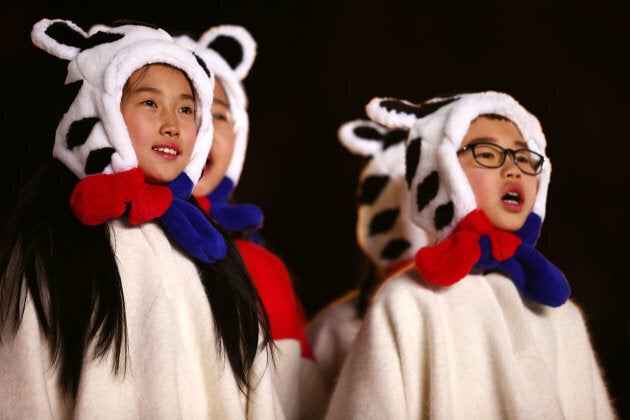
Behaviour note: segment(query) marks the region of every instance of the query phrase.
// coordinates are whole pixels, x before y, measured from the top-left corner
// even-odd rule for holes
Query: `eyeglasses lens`
[[[508,150],[502,148],[497,145],[489,144],[475,144],[473,147],[473,154],[475,159],[480,165],[491,168],[497,168],[503,165],[507,154],[511,154],[516,165],[525,173],[535,175],[540,172],[543,158],[536,153],[525,149],[520,149],[516,151]]]

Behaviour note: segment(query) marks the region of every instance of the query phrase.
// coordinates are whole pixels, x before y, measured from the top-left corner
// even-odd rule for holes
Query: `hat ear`
[[[220,25],[211,28],[204,32],[199,39],[198,43],[205,48],[213,51],[221,56],[234,72],[239,80],[243,80],[247,75],[252,66],[255,59],[257,46],[255,41],[251,35],[245,28],[235,25]]]
[[[59,58],[66,60],[70,60],[77,56],[82,49],[84,48],[88,38],[87,33],[71,21],[59,20],[42,19],[34,25],[31,34],[32,42],[38,47]]]
[[[112,27],[104,24],[94,24],[88,31],[88,33],[90,36],[100,31],[109,31],[113,28]]]
[[[83,30],[73,22],[59,19],[42,19],[34,25],[31,34],[32,42],[38,47],[59,58],[66,60],[72,60],[83,50],[102,44],[116,41],[124,36],[123,34],[96,32],[90,36]]]
[[[410,128],[417,121],[458,99],[457,97],[438,98],[427,102],[416,104],[405,100],[392,98],[383,98],[375,97],[370,101],[366,107],[366,114],[373,120],[379,123],[387,126],[402,127]]]
[[[341,143],[350,151],[355,154],[362,156],[375,156],[380,154],[391,145],[403,142],[407,136],[407,130],[400,128],[388,128],[369,120],[354,120],[341,125],[338,131],[338,137]]]
[[[414,104],[405,100],[392,98],[386,98],[374,97],[366,106],[366,113],[370,119],[386,126],[401,127],[410,128],[417,119],[416,114],[421,105]]]

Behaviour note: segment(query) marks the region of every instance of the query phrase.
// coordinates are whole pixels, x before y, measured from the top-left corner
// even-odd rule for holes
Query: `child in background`
[[[397,128],[390,129],[369,120],[354,120],[341,125],[338,131],[339,140],[351,153],[368,158],[359,177],[356,235],[358,244],[368,258],[368,268],[366,276],[358,283],[356,288],[320,310],[308,325],[307,334],[325,382],[327,393],[331,394],[344,359],[356,335],[373,295],[384,279],[404,270],[412,263],[416,251],[429,243],[430,237],[409,219],[411,205],[405,181],[404,144],[408,130]]]
[[[26,187],[0,241],[0,411],[6,418],[284,418],[268,364],[273,356],[266,317],[259,298],[231,239],[189,200],[194,183],[198,179],[213,139],[211,108],[214,77],[207,67],[163,30],[128,22],[88,34],[71,21],[42,19],[32,27],[33,44],[68,62],[68,72],[64,88],[66,108],[56,132],[53,160]]]
[[[551,166],[545,154],[546,141],[537,119],[506,93],[481,92],[433,99],[417,106],[401,100],[374,98],[367,108],[369,117],[380,123],[410,129],[406,147],[406,176],[411,190],[414,222],[437,237],[440,242],[420,249],[415,258],[415,268],[386,281],[372,303],[341,372],[327,415],[328,419],[375,418],[534,418],[611,418],[615,416],[582,313],[569,298],[570,289],[562,273],[534,248],[544,216]]]
[[[196,41],[185,35],[176,38],[177,42],[189,48],[202,58],[216,76],[212,112],[214,123],[214,140],[201,177],[193,190],[193,194],[207,214],[235,237],[235,243],[264,304],[269,320],[271,334],[275,348],[275,375],[277,387],[287,419],[322,418],[324,409],[324,398],[322,381],[305,334],[305,318],[301,303],[295,294],[289,272],[281,259],[260,244],[261,239],[257,232],[263,222],[263,214],[259,208],[249,203],[232,203],[232,195],[243,168],[248,141],[249,121],[247,109],[248,101],[242,82],[249,72],[256,56],[256,42],[245,28],[235,25],[219,25],[208,29]]]

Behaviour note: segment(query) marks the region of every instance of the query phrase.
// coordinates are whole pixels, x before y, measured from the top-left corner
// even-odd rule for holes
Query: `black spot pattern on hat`
[[[359,138],[367,140],[381,140],[383,137],[381,133],[378,130],[371,126],[357,126],[353,128],[353,133]]]
[[[212,49],[219,53],[230,66],[234,70],[243,60],[244,53],[240,43],[238,41],[231,37],[223,35],[219,35],[207,45],[207,48]]]
[[[83,34],[72,27],[66,22],[54,22],[48,26],[45,31],[48,36],[58,42],[58,43],[78,48],[82,51],[102,44],[114,42],[124,37],[124,34],[97,32],[87,39]]]
[[[204,60],[199,56],[193,52],[193,55],[194,57],[198,63],[202,68],[208,77],[210,77],[210,72]]]
[[[390,179],[389,175],[372,175],[365,178],[362,183],[359,187],[358,198],[359,204],[373,204],[381,193],[384,190]]]
[[[71,124],[66,137],[66,142],[68,149],[72,149],[85,143],[95,124],[99,122],[99,118],[95,117],[91,117],[75,121]]]
[[[428,203],[436,197],[438,191],[439,185],[439,176],[438,171],[434,170],[418,184],[417,189],[417,195],[416,199],[417,203],[417,211],[421,212]]]
[[[369,229],[369,235],[371,236],[391,230],[400,212],[398,208],[394,208],[382,211],[375,215],[370,222]]]
[[[411,182],[415,176],[418,164],[420,159],[421,149],[421,138],[415,138],[409,142],[405,152],[405,176],[408,188],[411,188]]]
[[[458,99],[456,96],[442,100],[428,103],[423,103],[420,105],[411,104],[403,101],[387,99],[380,101],[380,106],[384,108],[388,111],[394,111],[398,113],[411,114],[418,118],[422,118],[436,111],[442,107],[451,103]]]
[[[435,214],[434,224],[436,229],[438,231],[450,224],[453,218],[454,210],[454,204],[450,201],[437,207]]]
[[[45,33],[50,37],[61,44],[62,44],[83,49],[86,44],[86,39],[84,35],[73,28],[65,22],[55,22],[46,27]]]
[[[79,80],[65,85],[64,86],[61,92],[60,102],[61,102],[60,106],[61,108],[59,111],[62,115],[66,113],[76,98],[83,84],[83,80]]]
[[[381,141],[383,145],[383,150],[385,150],[391,146],[401,143],[406,139],[408,131],[406,129],[396,128],[389,130],[383,134],[373,127],[365,125],[366,126],[358,126],[354,127],[353,132],[355,136],[364,140]]]
[[[110,163],[112,154],[115,153],[115,149],[110,147],[105,148],[95,149],[90,152],[86,161],[85,169],[85,173],[88,175],[101,173]]]
[[[407,138],[408,130],[400,128],[396,128],[388,131],[385,136],[383,147],[384,150],[394,145],[396,145],[402,142]]]
[[[125,36],[124,34],[115,33],[109,32],[104,32],[98,31],[88,38],[86,40],[85,45],[80,49],[84,50],[98,46],[103,44],[110,43],[117,41]]]
[[[404,239],[391,239],[386,245],[381,252],[380,257],[385,260],[396,260],[411,246],[410,242]]]

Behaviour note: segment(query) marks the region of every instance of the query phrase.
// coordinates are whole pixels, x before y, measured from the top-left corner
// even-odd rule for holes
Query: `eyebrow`
[[[162,94],[163,92],[159,89],[154,87],[148,86],[144,86],[133,90],[131,93],[139,93],[146,92],[158,94]],[[181,99],[194,100],[194,96],[191,94],[185,93],[181,93],[179,96]]]
[[[214,97],[213,100],[213,102],[215,102],[224,106],[228,108],[229,108],[229,103],[221,99]]]
[[[498,143],[496,139],[491,137],[478,137],[473,139],[467,144],[479,143],[477,142],[483,142]],[[516,140],[516,145],[520,147],[527,148],[527,143],[523,140]]]

